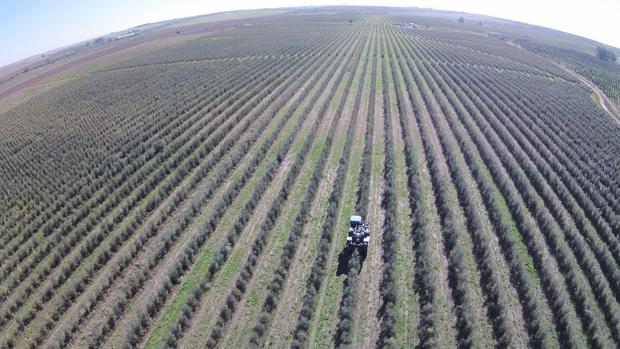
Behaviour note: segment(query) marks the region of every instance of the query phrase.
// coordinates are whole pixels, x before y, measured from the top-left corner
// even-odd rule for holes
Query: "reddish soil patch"
[[[35,76],[5,90],[0,92],[0,100],[5,98],[24,89],[32,86],[46,79],[72,68],[99,58],[145,43],[155,40],[173,37],[180,35],[185,35],[220,31],[249,23],[249,20],[253,24],[273,18],[280,15],[270,15],[264,17],[244,19],[239,19],[199,24],[182,27],[178,27],[152,32],[148,32],[142,37],[118,43],[113,43],[111,47],[101,49],[88,55],[66,63],[60,66]]]

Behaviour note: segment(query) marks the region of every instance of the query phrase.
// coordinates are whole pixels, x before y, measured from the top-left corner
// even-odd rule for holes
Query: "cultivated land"
[[[620,345],[620,127],[603,93],[618,86],[600,86],[548,56],[515,43],[480,35],[481,28],[460,27],[454,14],[409,10],[334,7],[319,9],[234,12],[147,25],[155,31],[136,42],[68,59],[3,88],[7,96],[0,103],[0,347],[103,348],[377,347],[420,348],[482,347],[539,348],[584,347],[612,348]],[[348,218],[358,212],[371,224],[371,242],[367,256],[345,253]],[[564,48],[572,43],[580,51],[591,43],[558,34]],[[497,19],[488,28],[510,32],[511,26]],[[527,29],[529,41],[536,35],[534,27]],[[545,29],[545,46],[554,36]]]

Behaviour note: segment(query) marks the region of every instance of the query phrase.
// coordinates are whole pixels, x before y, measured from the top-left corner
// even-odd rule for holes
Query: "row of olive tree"
[[[494,319],[492,323],[495,336],[501,345],[513,345],[515,340],[514,325],[509,317],[508,300],[506,291],[501,283],[499,276],[500,272],[497,268],[498,261],[492,259],[491,242],[483,222],[483,215],[487,214],[480,212],[474,200],[477,188],[472,188],[467,185],[466,174],[469,170],[466,163],[461,158],[459,148],[465,145],[459,145],[455,140],[451,140],[451,132],[442,123],[441,118],[437,118],[437,113],[431,113],[446,160],[462,208],[465,216],[467,227],[475,247],[473,252],[481,275],[482,287],[489,301],[488,306],[488,313]],[[455,117],[453,108],[445,96],[447,91],[441,90],[441,94],[436,88],[437,83],[421,66],[422,74],[419,69],[411,72],[424,75],[427,83],[431,88],[432,93],[443,115]],[[405,81],[409,91],[412,91],[411,81],[407,75]],[[407,56],[407,62],[411,58]]]
[[[517,175],[516,179],[522,181],[514,183],[511,179],[511,171],[520,172],[520,167],[507,156],[496,157],[495,150],[502,150],[504,145],[495,138],[485,139],[486,133],[482,133],[472,124],[472,120],[463,120],[465,125],[474,141],[476,142],[482,157],[494,177],[499,188],[506,199],[506,202],[511,210],[517,226],[521,232],[533,258],[543,278],[545,290],[549,299],[557,300],[552,303],[552,308],[558,317],[560,331],[563,335],[562,340],[572,344],[580,343],[576,330],[571,326],[575,326],[575,321],[571,316],[570,303],[566,301],[570,297],[566,289],[561,286],[557,275],[553,272],[549,263],[544,263],[543,260],[546,248],[537,226],[528,218],[529,212],[517,193],[529,190],[523,176]],[[465,100],[465,105],[471,116],[483,118],[480,110],[484,110],[483,104],[474,102],[478,97],[474,95],[469,95],[470,100]],[[468,86],[458,79],[458,87],[465,90]],[[485,124],[484,119],[477,119],[481,126]],[[503,172],[506,165],[507,172]],[[505,165],[501,162],[508,161]],[[455,85],[451,89],[456,90]]]
[[[206,175],[207,171],[211,166],[217,162],[214,161],[207,161],[202,168],[192,179],[190,186],[195,186],[202,177]],[[188,168],[188,170],[178,172],[179,176],[183,176],[189,173],[189,169],[192,165],[193,166],[199,162],[193,160],[183,162],[183,164]],[[109,258],[109,254],[103,253],[105,254],[100,254],[98,258],[96,259],[97,263],[95,266],[97,269],[102,262]],[[175,201],[177,205],[181,200],[189,191],[188,186],[180,194],[175,195]],[[220,141],[217,139],[211,139],[203,144],[208,147],[214,148]],[[113,254],[118,248],[119,241],[123,241],[123,239],[115,239],[111,241],[114,245],[109,249]],[[240,132],[243,132],[245,128],[249,127],[250,123],[246,122],[244,127],[240,128]],[[200,155],[204,156],[209,151],[202,150],[202,147]],[[225,153],[225,151],[220,151],[218,155],[220,159]],[[226,134],[224,132],[220,132],[216,137],[221,137]],[[269,81],[275,86],[279,85],[278,84],[277,80],[275,81]],[[156,205],[146,205],[147,211],[150,206],[152,210]],[[161,197],[168,195],[165,190],[163,195],[162,193],[160,196]],[[134,223],[129,231],[136,228],[137,228]],[[229,124],[228,129],[232,129],[233,124]],[[225,147],[221,147],[218,149],[228,149]],[[268,102],[264,104],[265,108],[268,104]],[[218,159],[218,157],[214,157],[210,159]],[[187,150],[185,153],[188,154]],[[242,153],[241,151],[239,157]],[[161,188],[160,191],[161,194]]]
[[[208,187],[192,199],[191,203],[185,208],[189,217],[176,225],[171,233],[163,238],[164,242],[150,259],[138,276],[129,280],[124,291],[124,297],[117,300],[115,307],[125,307],[143,286],[155,267],[164,259],[172,246],[200,211],[200,207],[210,200],[213,195],[229,176],[266,128],[276,111],[282,107],[288,95],[282,95],[279,102],[271,102],[267,114],[258,125],[254,125],[251,131],[251,135],[242,142],[236,144],[238,137],[245,129],[240,130],[239,135],[234,135],[222,143],[221,149],[232,149],[233,153],[228,156],[227,160],[217,170]],[[288,118],[283,118],[278,124],[276,132],[271,135],[269,139],[263,142],[256,153],[244,168],[244,173],[228,186],[228,191],[216,205],[214,217],[220,218],[236,197],[243,186],[252,176],[269,149],[269,145],[273,142],[288,120]],[[199,229],[207,234],[191,241],[184,253],[189,254],[191,261],[217,225],[217,220],[213,218]],[[113,328],[116,321],[123,313],[123,312],[111,314],[107,321],[108,325],[98,329],[97,335],[92,337],[92,344],[99,345],[101,340],[105,339],[105,334]],[[202,164],[212,169],[215,165],[207,162]],[[178,281],[179,276],[173,274],[173,279]],[[262,113],[262,107],[257,112]]]
[[[334,229],[338,229],[337,225],[338,215],[349,164],[349,158],[353,142],[345,142],[345,147],[343,152],[345,155],[340,161],[338,167],[334,186],[327,203],[327,216],[321,228],[321,237],[317,247],[317,254],[310,270],[310,274],[306,282],[306,292],[303,298],[300,312],[299,312],[296,324],[293,330],[293,338],[291,344],[291,348],[300,348],[304,347],[307,340],[307,336],[310,324],[309,323],[314,314],[317,297],[323,282],[325,274],[325,270],[332,242]],[[339,104],[344,104],[344,93],[343,95]],[[356,63],[351,65],[355,68],[359,62],[359,58]],[[347,85],[347,90],[350,88],[351,78]],[[353,130],[351,125],[348,132],[352,134]],[[362,56],[358,52],[357,57]]]
[[[212,278],[225,262],[232,247],[230,244],[235,242],[237,238],[248,222],[262,195],[267,188],[267,183],[273,179],[274,172],[282,161],[295,140],[295,136],[299,131],[303,123],[304,117],[299,118],[292,135],[279,151],[273,162],[269,165],[267,173],[257,187],[252,198],[246,205],[236,222],[234,227],[228,232],[228,243],[222,247],[209,267],[207,277],[193,290],[192,295],[188,301],[181,316],[178,320],[167,340],[170,345],[174,345],[183,334],[184,329],[188,326],[190,320],[197,308],[204,293],[208,291]],[[318,80],[319,76],[315,75],[310,82],[311,82],[296,99],[286,113],[285,119],[290,118],[298,109],[301,102],[310,91],[310,87]],[[221,215],[214,217],[207,222],[211,230],[215,229]],[[315,94],[311,100],[315,101],[319,94]],[[305,69],[305,73],[315,71],[312,69]],[[314,128],[318,127],[319,120],[316,120]],[[295,79],[300,83],[306,79]],[[267,141],[264,146],[270,145],[272,143]],[[328,79],[322,84],[326,87]],[[250,167],[258,167],[257,163]],[[223,209],[228,205],[222,205]]]
[[[114,235],[103,252],[96,255],[94,264],[85,270],[83,276],[71,279],[72,285],[70,289],[63,294],[63,301],[53,314],[52,320],[57,321],[64,311],[68,309],[71,304],[80,293],[84,291],[84,287],[93,274],[94,275],[110,260],[112,256],[133,234],[140,226],[139,218],[133,216],[130,221],[130,225],[125,225],[120,235]],[[74,258],[71,264],[62,267],[62,272],[60,277],[55,279],[50,289],[52,293],[67,281],[68,281],[72,271],[76,269],[80,266],[82,260],[88,257],[101,242],[113,233],[112,228],[116,221],[111,224],[106,224],[104,228],[96,235],[94,240],[87,240],[86,245],[80,249],[80,254]],[[160,216],[163,222],[168,215],[172,213],[173,209],[179,205],[185,196],[189,193],[190,187],[185,187],[175,193],[169,210],[163,210],[166,216]],[[192,215],[186,213],[177,228],[179,233],[188,225]],[[28,312],[26,319],[30,320],[34,319],[36,313],[36,307]],[[162,200],[167,195],[173,194],[167,191],[162,195],[156,196],[156,200]],[[145,210],[153,210],[157,205],[151,205],[152,201],[146,204]],[[196,185],[201,177],[195,176],[191,182],[190,186]],[[205,164],[204,170],[209,169],[211,164],[208,160]],[[183,176],[189,174],[185,171],[180,171],[178,176]],[[195,205],[192,209],[194,214],[199,211]],[[45,302],[45,298],[43,298],[38,304]],[[240,152],[238,158],[244,154]],[[49,294],[48,289],[45,294]],[[203,171],[205,175],[208,172]]]
[[[302,207],[295,220],[295,224],[290,233],[281,258],[279,267],[275,271],[275,276],[269,286],[261,317],[266,318],[269,312],[274,310],[285,279],[296,250],[299,236],[303,230],[305,221],[309,212],[323,174],[324,169],[336,134],[342,113],[353,79],[349,78],[342,93],[337,108],[317,162],[314,166],[314,171],[304,197]],[[236,309],[236,305],[244,294],[245,287],[252,277],[254,269],[275,222],[265,221],[260,228],[260,232],[252,246],[253,253],[246,262],[237,280],[235,285],[243,285],[243,291],[238,287],[232,290],[227,298],[226,305],[221,309],[219,317],[211,331],[207,346],[214,347],[219,341],[227,323]],[[299,156],[295,163],[300,167],[289,172],[289,176],[285,181],[285,197],[296,179],[291,175],[296,175],[304,164],[305,159]],[[335,95],[336,89],[332,89],[329,95],[317,113],[322,119],[327,113],[331,102]],[[303,151],[308,152],[314,141],[315,137],[309,137],[304,145]],[[346,69],[342,69],[338,77],[338,83],[343,77]],[[361,56],[358,48],[356,57],[355,61],[359,62]],[[349,130],[354,129],[355,122],[350,122]],[[272,210],[280,210],[279,206],[272,206]],[[352,135],[350,130],[348,136]],[[282,203],[286,200],[284,196]]]
[[[371,47],[372,63],[368,57],[368,63],[363,67],[362,77],[366,77],[368,64],[372,65],[370,78],[369,82],[370,88],[366,117],[366,127],[364,139],[364,148],[361,163],[355,206],[355,212],[363,217],[367,219],[370,190],[370,181],[372,169],[372,156],[374,125],[374,117],[376,101],[376,82],[377,77],[376,46],[376,39],[373,39]],[[338,323],[336,327],[336,333],[334,337],[334,345],[337,347],[345,347],[351,344],[351,338],[353,327],[353,314],[357,301],[357,285],[358,275],[361,268],[362,257],[357,249],[350,254],[347,264],[347,273],[346,277],[343,281],[343,292],[338,312]],[[354,109],[354,113],[358,111],[360,101],[363,91],[366,86],[366,82],[363,83],[364,88],[359,88]]]
[[[606,268],[612,272],[606,276],[583,235],[588,236],[587,230],[578,231],[573,220],[572,216],[567,216],[565,205],[572,198],[561,185],[557,185],[555,194],[539,170],[546,165],[543,160],[532,147],[527,145],[522,137],[521,140],[523,146],[519,148],[514,147],[514,143],[507,142],[509,135],[494,122],[493,127],[510,149],[530,180],[532,187],[543,200],[546,210],[528,200],[528,208],[537,214],[539,224],[544,227],[553,227],[543,231],[552,251],[556,256],[560,267],[570,280],[571,287],[576,291],[573,295],[580,304],[584,304],[583,310],[578,310],[584,321],[591,323],[597,322],[590,314],[596,303],[604,315],[614,338],[620,342],[620,310],[615,300],[613,289],[618,291],[617,287],[610,288],[607,278],[617,285],[617,268],[614,267],[611,259],[601,260],[610,263]],[[547,177],[557,184],[559,180],[555,173],[547,172]],[[595,328],[590,328],[590,335],[595,336]],[[521,136],[515,132],[514,137]],[[526,191],[526,195],[533,191]]]

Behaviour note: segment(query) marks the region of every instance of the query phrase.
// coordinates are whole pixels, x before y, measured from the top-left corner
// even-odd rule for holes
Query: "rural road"
[[[612,103],[604,93],[604,92],[587,79],[579,74],[565,67],[558,63],[554,62],[557,66],[575,77],[591,89],[597,95],[599,103],[603,110],[611,116],[614,121],[620,125],[620,116],[609,110],[608,105],[611,107]]]
[[[510,45],[537,55],[540,57],[545,59],[573,76],[590,88],[597,96],[599,104],[604,111],[620,126],[620,116],[613,106],[613,104],[605,94],[593,83],[589,80],[583,76],[574,71],[551,59],[542,55],[532,52],[524,48],[520,45],[512,41],[505,41]],[[608,105],[615,110],[613,111],[608,108]]]

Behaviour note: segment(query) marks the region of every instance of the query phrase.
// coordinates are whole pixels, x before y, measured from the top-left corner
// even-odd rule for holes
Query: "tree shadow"
[[[352,249],[349,249],[351,248],[345,246],[341,251],[338,256],[337,276],[343,275],[347,275],[349,271],[349,260],[352,254]]]
[[[350,268],[349,261],[353,254],[354,249],[345,246],[341,251],[338,256],[337,276],[344,275],[348,275]],[[358,275],[360,273],[364,262],[367,256],[367,249],[358,248],[359,255],[360,261],[360,267],[358,271]]]

